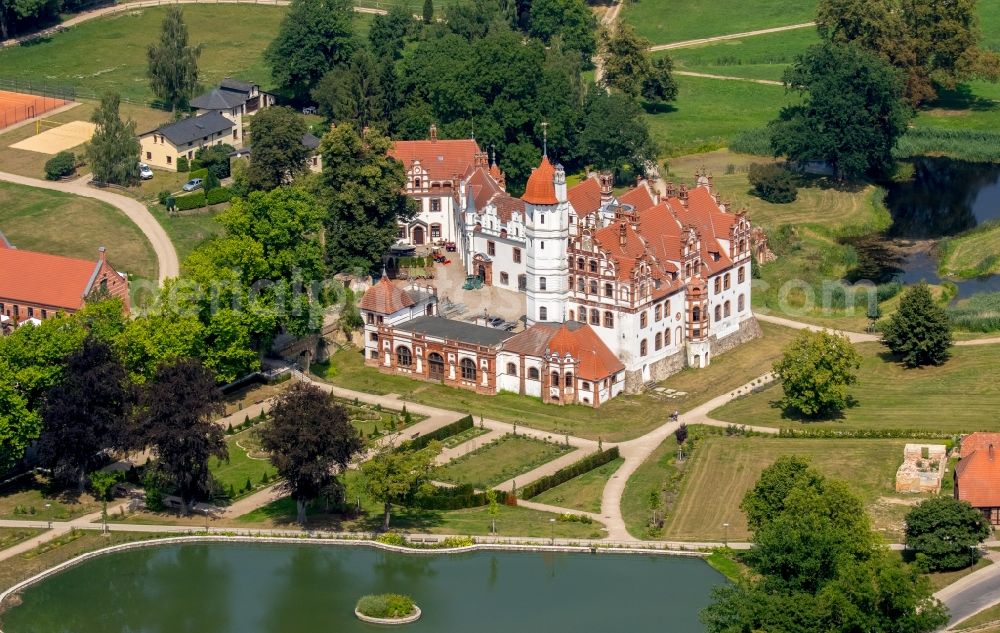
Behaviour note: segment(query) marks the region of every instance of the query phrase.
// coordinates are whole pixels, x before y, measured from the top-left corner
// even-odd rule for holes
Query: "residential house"
[[[176,172],[178,158],[194,159],[198,149],[226,143],[238,148],[242,145],[238,129],[232,120],[216,112],[209,113],[186,118],[140,135],[141,153],[140,160],[153,167]]]
[[[274,105],[275,101],[274,95],[261,91],[258,84],[231,79],[227,77],[216,87],[196,97],[190,101],[190,105],[197,110],[197,114],[205,114],[216,112],[230,119],[236,124],[236,128],[242,137],[244,117],[252,116],[260,110]]]

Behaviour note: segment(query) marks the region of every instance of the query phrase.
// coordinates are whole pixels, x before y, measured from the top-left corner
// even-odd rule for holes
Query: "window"
[[[521,252],[520,248],[513,248],[513,261],[516,263],[521,263]]]
[[[491,241],[487,241],[487,254],[492,257],[496,254],[495,242]]]
[[[434,212],[440,212],[441,210],[441,204],[440,199],[432,199],[431,202],[431,211]]]
[[[428,371],[430,379],[436,379],[440,380],[444,378],[444,360],[441,354],[432,351],[428,356]]]
[[[508,273],[504,272],[501,272],[500,279],[502,285],[509,285],[509,277]]]
[[[517,376],[517,368],[515,364],[513,363],[507,363],[506,370],[508,375],[515,376]]]
[[[544,292],[547,288],[547,280],[544,276],[539,278],[539,282],[538,289]]]
[[[728,318],[731,314],[731,305],[730,301],[726,301],[724,305],[724,316]]]
[[[146,158],[147,160],[151,160],[152,156],[151,152],[146,151]]]
[[[396,348],[397,365],[404,367],[408,367],[412,366],[412,355],[409,348],[402,345]]]
[[[42,309],[41,312],[41,318],[44,319],[42,320],[47,319],[47,311],[46,309]]]
[[[604,326],[608,328],[614,328],[614,317],[612,311],[606,311],[604,314]]]
[[[166,159],[166,161],[168,165],[172,164],[172,158],[171,156],[167,156]]]
[[[564,383],[566,387],[571,388],[573,387],[574,378],[573,374],[569,372],[565,374]]]
[[[518,290],[523,291],[527,289],[527,275],[521,273],[518,277]]]
[[[546,321],[547,319],[547,307],[543,307],[545,306],[539,308],[539,320],[542,321]]]
[[[588,382],[583,382],[582,385],[582,389],[587,390],[589,391],[591,388],[591,384]]]
[[[532,380],[540,380],[540,374],[538,368],[534,367],[530,367],[528,371],[528,378]]]
[[[371,350],[370,354],[370,358],[372,359],[376,359],[376,361],[379,357],[379,352],[376,350]]]
[[[654,349],[659,351],[662,347],[662,334],[658,332],[655,336],[654,341]]]
[[[721,278],[717,277],[714,281],[714,292],[716,293],[720,293],[721,291]]]
[[[596,260],[592,258],[589,262],[589,268],[590,272],[595,273],[598,271],[598,265]]]
[[[366,314],[368,324],[373,324],[375,323],[374,314],[370,313]]]
[[[468,358],[463,358],[460,362],[461,376],[463,380],[475,381],[477,372],[474,361]]]
[[[432,238],[439,239],[441,238],[441,225],[436,223],[430,225],[430,233]]]
[[[374,342],[377,342],[378,340],[378,333],[374,332],[373,331],[370,335],[370,340]]]
[[[671,343],[671,333],[669,328],[668,328],[664,330],[664,345],[668,347]]]
[[[657,322],[662,319],[662,304],[657,304],[654,309],[654,321]]]
[[[730,287],[730,274],[726,273],[724,277],[724,289],[728,290]]]
[[[738,298],[738,310],[739,312],[743,312],[745,308],[745,304],[744,295],[740,295]]]
[[[590,323],[593,325],[600,325],[600,312],[596,309],[590,309]]]
[[[34,308],[30,306],[27,309],[27,313],[29,318],[33,318],[34,316]]]
[[[585,282],[584,278],[578,276],[577,281],[577,290],[581,293],[585,291]]]
[[[579,322],[583,323],[587,323],[587,309],[582,306],[580,306],[578,317]]]
[[[697,322],[701,320],[701,312],[700,307],[696,306],[692,309],[692,321]]]
[[[647,313],[648,312],[644,311],[640,314],[640,327],[644,329],[647,325],[648,319]]]
[[[604,288],[604,293],[605,297],[613,297],[613,284],[609,283],[605,283]]]
[[[545,244],[544,240],[539,240],[539,246],[541,250],[544,250],[545,246]]]
[[[420,188],[421,186],[421,180],[419,177],[415,178],[414,179],[414,188]]]
[[[557,371],[552,371],[550,377],[551,381],[550,384],[557,387],[560,385],[560,375]]]
[[[744,283],[745,281],[745,271],[746,267],[742,266],[738,271],[738,283]]]
[[[640,344],[640,356],[646,356],[648,353],[648,344],[646,339],[643,339]]]
[[[721,306],[716,304],[715,309],[715,320],[716,322],[721,321],[722,317],[722,313]]]
[[[590,289],[590,293],[596,295],[598,292],[598,282],[595,280],[591,280],[589,286]]]
[[[685,275],[688,279],[689,278],[693,275],[691,275],[692,271],[692,267],[691,264],[687,264],[685,267]]]
[[[238,131],[235,129],[234,129],[232,134],[232,138],[234,139],[238,139]],[[316,159],[314,158],[313,160],[315,161]]]
[[[540,224],[545,224],[545,217],[544,213],[539,213],[539,220]]]
[[[575,314],[574,310],[569,310],[568,313],[568,321],[574,321],[575,319]]]

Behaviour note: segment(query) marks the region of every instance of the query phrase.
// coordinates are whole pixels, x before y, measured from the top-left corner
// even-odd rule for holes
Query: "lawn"
[[[911,495],[892,505],[888,500],[899,498],[894,491],[894,474],[902,459],[902,449],[907,440],[818,440],[709,436],[700,441],[688,463],[674,510],[667,519],[666,537],[680,540],[723,539],[728,535],[724,523],[729,523],[728,538],[735,541],[749,538],[745,518],[739,506],[745,493],[755,484],[762,470],[782,455],[797,455],[807,457],[815,467],[827,476],[846,481],[873,512],[875,526],[893,543],[901,537],[902,517],[909,508],[906,504],[921,497]],[[902,511],[885,512],[887,504]]]
[[[48,490],[47,481],[38,476],[21,478],[0,489],[0,519],[28,520],[33,521],[63,521],[73,519],[100,510],[100,504],[95,501],[89,493],[77,493],[76,491]]]
[[[662,386],[686,392],[686,396],[671,399],[651,392],[617,397],[598,408],[576,405],[559,406],[542,403],[540,399],[508,393],[486,396],[438,384],[385,374],[363,365],[362,353],[347,349],[336,352],[328,365],[313,364],[313,372],[338,386],[363,392],[381,394],[395,393],[415,402],[471,414],[477,419],[480,415],[552,432],[556,435],[569,434],[590,439],[616,442],[639,436],[666,422],[671,412],[676,409],[684,412],[766,372],[794,333],[789,329],[762,323],[763,337],[715,358],[709,367],[699,370],[685,370],[663,381]]]
[[[964,278],[972,278],[983,275],[1000,273],[1000,222],[993,222],[981,226],[965,234],[942,241],[939,247],[939,273]]]
[[[959,570],[931,573],[925,575],[930,579],[933,591],[938,591],[943,588],[954,583],[964,577],[992,564],[994,562],[987,558],[982,558],[975,564]],[[986,620],[983,623],[990,621]]]
[[[214,458],[210,459],[209,468],[212,476],[223,492],[232,500],[251,493],[269,483],[276,477],[277,471],[259,451],[259,445],[254,436],[259,427],[255,427],[233,435],[226,436],[225,440],[229,455],[228,462]],[[248,482],[252,485],[247,489]]]
[[[140,278],[155,279],[157,275],[157,263],[151,246],[141,231],[119,210],[106,203],[65,193],[0,182],[0,230],[18,248],[38,251],[96,261],[100,245],[107,247],[109,260],[119,272],[127,272]]]
[[[440,481],[457,484],[471,484],[478,488],[489,488],[528,472],[568,452],[573,449],[564,445],[521,436],[507,434],[471,452],[456,458],[446,464],[435,469],[431,478]]]
[[[334,398],[335,402],[345,407],[351,423],[361,434],[365,438],[376,438],[387,433],[395,432],[423,420],[425,416],[409,413],[409,423],[406,422],[406,415],[397,410],[383,408],[379,405],[372,405],[340,398]]]
[[[603,491],[608,481],[623,463],[625,459],[619,458],[552,488],[533,498],[529,501],[598,514],[601,510],[601,502]]]
[[[781,386],[775,386],[736,400],[710,413],[713,418],[743,424],[800,428],[875,429],[912,429],[952,433],[1000,430],[996,412],[1000,406],[1000,382],[996,381],[997,352],[994,346],[953,347],[953,357],[942,366],[908,369],[883,357],[884,348],[876,343],[857,345],[863,359],[857,383],[849,388],[849,394],[857,400],[857,406],[846,409],[840,419],[803,422],[785,416],[771,403],[781,397]]]
[[[620,504],[622,515],[629,533],[636,538],[660,538],[663,534],[661,528],[650,526],[654,508],[661,520],[666,512],[668,515],[675,502],[684,466],[676,464],[677,450],[677,443],[674,436],[670,435],[637,469],[628,480]],[[699,432],[699,427],[691,426],[688,431],[693,435]]]
[[[804,28],[701,45],[664,51],[653,55],[669,55],[674,61],[676,70],[758,79],[781,81],[785,68],[810,46],[819,42],[819,37],[814,28]]]
[[[807,22],[814,19],[816,0],[715,0],[711,2],[696,0],[632,0],[624,4],[621,18],[635,27],[636,31],[656,44],[743,32]]]
[[[35,536],[45,531],[44,529],[24,528],[10,527],[12,528],[0,528],[0,551],[4,550]]]

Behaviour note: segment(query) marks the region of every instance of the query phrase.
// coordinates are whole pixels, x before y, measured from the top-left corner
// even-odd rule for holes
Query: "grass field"
[[[624,459],[619,458],[550,489],[531,499],[530,501],[592,513],[601,513],[601,500],[604,489],[608,481],[617,469],[624,463]]]
[[[249,494],[267,483],[262,480],[266,474],[269,482],[276,477],[277,472],[267,459],[263,459],[255,450],[257,443],[253,436],[257,427],[226,437],[225,441],[229,452],[229,462],[211,458],[209,466],[212,476],[224,492],[233,491],[232,499]],[[251,488],[247,491],[246,484],[249,480]]]
[[[6,549],[35,536],[45,531],[44,529],[26,528],[0,528],[0,550]]]
[[[73,519],[100,510],[100,506],[89,493],[78,494],[74,491],[49,491],[45,480],[39,477],[25,477],[0,489],[0,519],[7,519],[41,521],[63,521]]]
[[[522,436],[505,435],[500,438],[435,469],[432,475],[433,479],[453,484],[471,484],[478,488],[489,488],[530,471],[573,449],[564,445],[539,440]]]
[[[874,515],[875,528],[880,531],[892,542],[897,542],[902,528],[901,517],[910,506],[904,504],[920,497],[913,495],[903,498],[899,504],[888,504],[885,500],[897,498],[894,488],[894,474],[902,458],[902,449],[907,440],[810,440],[713,436],[703,439],[698,445],[688,465],[677,503],[666,524],[666,537],[682,540],[708,539],[721,540],[726,537],[725,523],[729,523],[728,536],[729,540],[746,540],[749,536],[744,516],[738,507],[744,495],[756,482],[762,470],[782,455],[797,455],[807,457],[815,467],[829,477],[844,480],[859,494]],[[886,512],[885,505],[893,505],[893,510]]]
[[[966,234],[944,240],[939,247],[939,273],[943,275],[971,278],[984,275],[1000,273],[1000,222],[993,222],[981,226]]]
[[[781,81],[785,68],[808,47],[819,42],[819,37],[813,27],[725,41],[654,53],[654,55],[668,54],[674,61],[676,70],[690,71],[729,76]]]
[[[638,436],[666,422],[672,410],[686,411],[722,393],[745,383],[767,371],[794,333],[783,327],[761,324],[765,336],[741,346],[736,352],[716,356],[709,367],[699,370],[685,370],[661,382],[663,386],[686,392],[686,396],[670,399],[647,392],[641,394],[617,397],[598,408],[577,405],[559,406],[542,403],[540,399],[507,393],[487,396],[428,382],[417,381],[401,376],[387,375],[364,365],[362,355],[355,350],[341,350],[334,354],[329,365],[313,364],[313,372],[336,385],[363,392],[380,394],[395,393],[415,402],[471,414],[524,425],[561,435],[565,433],[594,440],[620,441]]]
[[[996,412],[1000,404],[1000,385],[995,378],[997,352],[994,346],[955,347],[950,360],[942,366],[908,370],[881,356],[885,349],[874,343],[857,345],[863,359],[857,383],[849,388],[849,392],[858,402],[857,406],[845,410],[841,419],[805,423],[783,417],[782,411],[770,404],[781,397],[781,386],[773,386],[761,392],[735,400],[711,413],[712,418],[736,423],[783,427],[836,428],[915,429],[953,433],[979,431],[999,431],[1000,427]]]
[[[96,261],[99,247],[106,246],[108,258],[119,272],[126,272],[146,279],[157,278],[157,263],[151,246],[141,231],[119,210],[106,203],[65,193],[0,182],[0,229],[11,242],[19,248]]]
[[[629,533],[636,538],[661,538],[662,530],[650,526],[653,509],[650,498],[656,496],[656,509],[660,517],[674,504],[681,479],[682,469],[674,462],[677,455],[677,443],[674,436],[670,435],[638,468],[628,480],[621,501],[621,512]],[[690,432],[696,432],[695,427],[690,427]]]
[[[814,18],[816,0],[716,0],[712,2],[704,2],[697,0],[629,0],[623,6],[622,19],[635,27],[636,31],[656,44],[687,40],[807,22]]]

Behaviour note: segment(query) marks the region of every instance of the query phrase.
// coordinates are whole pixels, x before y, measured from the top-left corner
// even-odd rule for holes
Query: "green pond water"
[[[23,591],[22,603],[3,613],[0,625],[4,633],[338,633],[387,631],[385,627],[361,623],[353,615],[354,604],[363,594],[393,592],[410,594],[424,612],[420,621],[394,629],[408,633],[552,633],[701,631],[697,613],[709,603],[711,588],[727,581],[701,560],[675,557],[506,552],[479,552],[457,555],[403,555],[362,547],[268,544],[195,543],[146,548],[106,555],[69,569]]]

